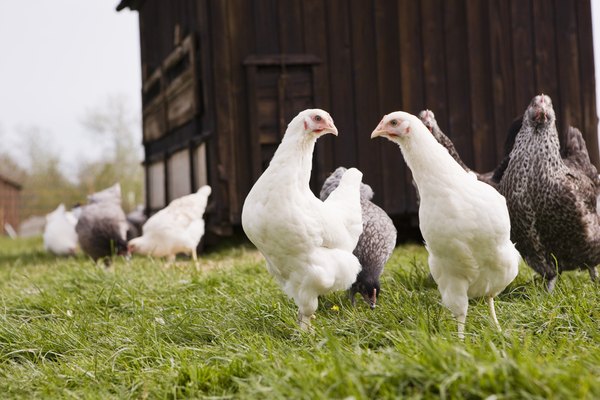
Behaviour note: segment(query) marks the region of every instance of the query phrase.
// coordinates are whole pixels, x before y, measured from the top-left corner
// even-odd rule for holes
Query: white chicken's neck
[[[407,163],[412,172],[412,175],[420,191],[427,190],[436,190],[440,188],[440,183],[452,181],[448,177],[464,176],[468,174],[452,157],[444,147],[436,141],[429,131],[415,133],[414,137],[400,143],[400,147]]]
[[[274,171],[285,171],[286,176],[295,178],[287,181],[293,185],[298,185],[303,188],[308,188],[310,180],[312,168],[312,157],[316,141],[316,139],[308,140],[297,140],[297,138],[288,138],[284,137],[280,145],[276,151],[268,167]]]

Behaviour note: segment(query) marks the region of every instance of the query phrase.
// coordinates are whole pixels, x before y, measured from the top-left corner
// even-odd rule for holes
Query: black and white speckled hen
[[[591,162],[584,138],[580,130],[574,127],[569,126],[566,132],[564,146],[560,147],[561,156],[566,166],[570,168],[578,169],[591,179],[594,183],[598,191],[600,191],[600,179],[596,168]],[[505,157],[494,171],[492,181],[497,185],[500,181],[510,159],[510,153],[514,145],[516,137],[521,129],[523,116],[519,116],[511,124],[505,144]]]
[[[505,172],[497,188],[506,198],[511,218],[512,237],[527,264],[546,279],[548,291],[552,291],[558,274],[565,270],[588,269],[592,278],[595,279],[595,267],[600,261],[600,222],[596,207],[596,188],[593,180],[585,174],[581,167],[569,167],[561,156],[559,141],[551,99],[545,95],[540,95],[533,98],[523,117],[522,127],[517,137]]]
[[[362,214],[363,231],[353,252],[360,262],[362,269],[357,276],[356,281],[348,291],[351,300],[354,305],[355,294],[359,292],[371,308],[375,308],[377,299],[380,293],[380,278],[385,265],[392,253],[396,243],[397,231],[391,219],[386,212],[371,201],[374,195],[372,188],[365,183],[361,183],[360,192],[360,199]],[[338,167],[325,181],[320,192],[320,197],[324,202],[331,192],[337,188],[342,177],[347,169],[343,167]]]
[[[88,196],[88,204],[82,207],[81,214],[75,227],[81,249],[95,261],[103,259],[107,267],[110,263],[112,255],[129,255],[128,251],[126,239],[127,224],[126,217],[121,207],[121,193],[120,186],[118,183],[109,188]]]

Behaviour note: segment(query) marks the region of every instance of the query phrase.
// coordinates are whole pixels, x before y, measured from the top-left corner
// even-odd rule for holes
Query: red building
[[[7,178],[0,175],[0,231],[3,235],[5,232],[5,224],[9,224],[16,230],[19,228],[19,219],[20,197],[21,185]]]

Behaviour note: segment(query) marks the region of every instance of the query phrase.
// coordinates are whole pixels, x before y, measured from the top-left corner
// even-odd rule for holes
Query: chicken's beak
[[[336,136],[338,136],[338,131],[336,127],[331,123],[330,125],[329,123],[326,129],[326,133],[330,133]]]
[[[372,139],[376,137],[385,136],[387,133],[387,131],[383,129],[379,129],[379,127],[373,131],[370,137]]]
[[[376,137],[383,136],[387,133],[385,129],[384,128],[384,124],[382,119],[376,128],[372,133],[370,137],[372,139]]]

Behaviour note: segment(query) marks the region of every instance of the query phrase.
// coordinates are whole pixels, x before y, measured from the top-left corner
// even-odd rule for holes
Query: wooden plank
[[[319,140],[325,142],[335,140],[334,155],[334,167],[356,165],[357,157],[357,149],[355,140],[356,128],[354,121],[355,110],[353,103],[354,92],[353,88],[350,14],[349,5],[346,0],[331,0],[327,3],[329,7],[327,14],[327,34],[329,38],[329,47],[330,81],[331,93],[336,94],[331,98],[332,102],[330,111],[340,135],[336,138],[328,137]]]
[[[565,134],[569,125],[581,127],[583,122],[580,92],[581,88],[579,66],[580,62],[579,57],[579,50],[576,8],[576,3],[571,1],[556,0],[556,41],[558,72],[558,83],[559,93],[561,100],[559,109],[555,108],[557,115],[557,122],[560,128],[561,136]]]
[[[330,79],[330,67],[328,61],[329,54],[328,45],[327,27],[327,13],[326,0],[303,0],[302,5],[302,19],[303,23],[302,30],[304,38],[304,53],[313,54],[324,62],[312,68],[313,88],[313,106],[331,112]],[[315,147],[315,155],[313,159],[313,171],[311,179],[311,184],[315,191],[333,169],[334,165],[333,140],[320,140],[319,145]],[[337,122],[335,116],[333,121]]]
[[[377,55],[375,43],[374,12],[374,3],[361,0],[350,0],[350,6],[353,76],[354,97],[353,97],[355,113],[354,118],[355,129],[354,133],[357,150],[357,159],[355,164],[347,166],[357,166],[363,173],[363,181],[369,184],[376,193],[381,191],[383,185],[382,180],[381,147],[369,138],[376,122],[381,116],[377,105],[378,96],[373,87],[373,80],[377,73],[377,67],[374,61]]]
[[[400,0],[398,10],[399,14],[397,18],[404,23],[398,24],[400,40],[400,57],[401,67],[400,72],[402,83],[402,105],[404,110],[413,114],[425,108],[424,88],[423,53],[421,26],[420,20],[421,16],[420,12],[419,3],[409,0]]]
[[[279,29],[279,44],[281,54],[296,53],[302,53],[304,49],[302,10],[302,0],[286,0],[284,1],[277,1]]]
[[[423,50],[421,39],[422,35],[421,31],[420,12],[419,4],[411,0],[400,0],[399,3],[397,19],[404,22],[398,25],[399,29],[400,45],[399,49],[400,57],[400,74],[402,82],[401,90],[402,106],[402,110],[412,113],[416,113],[425,107],[424,91]],[[405,209],[410,212],[416,213],[418,210],[416,202],[416,192],[411,183],[406,184],[408,191],[408,202]],[[409,168],[407,168],[406,182],[412,182],[412,175]]]
[[[534,50],[533,39],[534,35],[532,23],[533,13],[533,6],[531,0],[511,0],[511,24],[514,80],[514,109],[513,117],[516,117],[524,112],[532,98],[536,95],[534,61]]]
[[[532,0],[533,8],[532,23],[534,34],[534,66],[536,78],[536,95],[542,93],[549,95],[553,100],[554,106],[557,110],[561,108],[561,100],[559,96],[556,48],[555,35],[555,22],[554,7],[546,0]],[[528,104],[532,100],[529,99]]]
[[[425,108],[432,110],[436,114],[436,119],[443,130],[449,125],[448,118],[446,83],[445,46],[444,36],[445,37],[443,17],[443,10],[444,0],[424,0],[420,2],[421,6],[422,35],[423,57],[424,85]]]
[[[582,129],[590,157],[595,166],[600,168],[600,158],[598,152],[598,119],[596,106],[597,102],[595,90],[596,86],[596,81],[594,65],[594,51],[592,27],[592,18],[591,5],[589,0],[577,0],[577,20],[579,44],[580,78],[580,83],[582,111],[583,116]]]
[[[401,88],[401,79],[397,76],[400,69],[400,52],[393,49],[400,49],[399,34],[397,26],[398,4],[396,0],[375,1],[375,41],[378,45],[378,50],[376,54],[377,76],[377,87],[379,115],[372,121],[370,130],[373,130],[378,122],[385,114],[402,109]],[[408,209],[410,183],[406,178],[409,174],[407,167],[398,148],[387,141],[381,140],[373,140],[380,147],[382,176],[382,192],[375,192],[374,202],[380,205],[390,214],[397,215],[404,214]]]
[[[216,145],[214,157],[216,166],[218,187],[212,194],[222,201],[220,211],[219,221],[228,220],[233,220],[231,206],[232,198],[237,196],[236,188],[237,178],[228,161],[231,157],[232,151],[231,141],[233,140],[234,130],[230,116],[233,112],[233,84],[231,76],[233,67],[231,51],[229,44],[232,38],[232,34],[229,27],[228,14],[229,2],[224,2],[217,0],[209,0],[207,6],[210,14],[208,20],[212,29],[220,31],[218,35],[210,34],[212,53],[212,62],[211,69],[213,74],[210,80],[213,88],[214,117],[215,139]]]
[[[491,72],[490,61],[491,57],[489,48],[490,36],[488,28],[490,23],[487,4],[478,0],[466,0],[467,19],[470,81],[471,127],[474,152],[474,169],[478,171],[488,171],[495,167],[496,151],[494,136],[494,129],[493,104],[491,95],[492,87],[490,80]]]
[[[300,53],[295,54],[251,54],[244,58],[243,65],[277,66],[288,65],[286,66],[301,65],[306,65],[321,64],[322,60],[314,54]]]
[[[466,9],[465,0],[456,0],[451,3],[444,1],[444,30],[445,34],[444,43],[447,56],[445,57],[447,74],[447,104],[449,119],[447,129],[441,127],[451,139],[464,162],[469,166],[473,167],[474,163],[473,144],[471,133],[471,122],[470,115],[471,111],[470,96],[470,85],[468,78],[469,59],[468,52]]]
[[[246,2],[252,8],[252,12],[245,15],[244,21],[238,21],[242,24],[241,29],[246,23],[250,22],[248,16],[253,16],[256,48],[255,54],[276,54],[281,53],[279,38],[280,33],[279,30],[280,25],[278,11],[278,0],[255,0]]]
[[[199,119],[201,125],[213,138],[207,141],[205,151],[206,157],[201,158],[197,156],[195,161],[196,180],[196,190],[202,182],[212,186],[211,201],[215,205],[213,211],[206,214],[208,231],[217,231],[224,233],[230,225],[229,207],[227,203],[228,195],[228,188],[226,182],[220,179],[219,147],[220,141],[216,134],[217,120],[215,106],[217,100],[215,96],[215,86],[213,60],[212,10],[208,0],[199,0],[197,7],[197,26],[195,30],[198,38],[198,61],[200,68],[200,78],[199,91],[200,101],[203,105]],[[206,182],[201,181],[200,171],[203,166],[202,162],[206,165]],[[199,149],[205,146],[200,145]]]
[[[496,156],[486,167],[484,171],[492,171],[504,157],[504,145],[506,137],[506,129],[514,118],[515,113],[514,100],[514,80],[512,55],[510,46],[506,39],[511,34],[510,3],[503,1],[491,1],[489,7],[490,35],[491,79],[493,106],[493,115],[494,119],[492,132],[495,138]]]
[[[251,158],[250,166],[252,170],[252,177],[253,181],[256,181],[262,173],[261,156],[260,148],[261,142],[259,138],[258,108],[259,100],[257,94],[257,73],[255,64],[246,68],[247,86],[248,101],[247,104],[249,108],[248,131],[250,139],[250,147]]]
[[[232,131],[232,140],[230,144],[230,151],[227,156],[228,171],[235,171],[236,181],[230,181],[230,192],[236,194],[231,196],[230,202],[232,221],[241,222],[241,210],[246,196],[254,183],[251,168],[250,154],[247,150],[249,146],[248,123],[249,119],[248,110],[248,104],[249,99],[245,83],[246,79],[242,64],[243,59],[257,47],[258,43],[256,43],[252,32],[257,30],[256,21],[250,21],[248,16],[252,14],[252,3],[245,0],[233,0],[229,2],[230,6],[228,22],[231,36],[229,43],[231,55],[232,71],[231,75],[232,103],[231,112],[228,117],[231,121]]]

